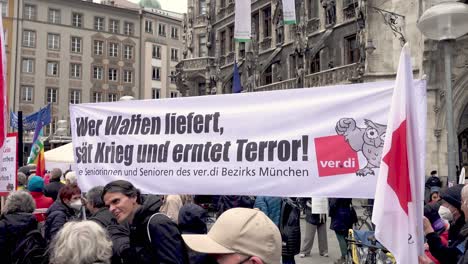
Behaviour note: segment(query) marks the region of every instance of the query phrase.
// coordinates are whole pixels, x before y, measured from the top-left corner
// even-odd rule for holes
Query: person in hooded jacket
[[[5,206],[0,217],[0,254],[2,263],[13,263],[18,260],[14,258],[13,253],[17,244],[28,232],[38,229],[38,223],[35,216],[31,213],[35,210],[35,203],[32,196],[28,192],[20,190],[21,191],[15,191],[10,193],[6,200]]]
[[[143,196],[130,182],[123,180],[117,180],[107,184],[104,188],[102,195],[104,202],[119,223],[128,223],[130,227],[130,246],[127,251],[126,256],[132,256],[133,263],[172,263],[177,264],[188,263],[188,258],[187,251],[176,223],[163,213],[159,213],[162,202],[160,196],[150,195]]]
[[[182,234],[207,234],[207,222],[209,218],[208,212],[203,208],[195,204],[186,204],[180,209],[178,218],[179,228]],[[217,263],[212,257],[207,254],[196,252],[188,248],[189,262],[191,264],[202,264]]]
[[[82,204],[81,199],[81,192],[80,188],[76,185],[67,185],[61,189],[59,193],[58,198],[47,211],[46,214],[47,215],[45,225],[45,238],[47,241],[51,241],[58,231],[63,227],[65,223],[75,218],[79,212],[81,208]]]
[[[59,192],[62,187],[66,185],[60,182],[62,176],[62,172],[60,168],[55,168],[51,171],[50,176],[50,182],[44,187],[44,191],[45,196],[49,197],[56,201]]]
[[[342,198],[329,198],[329,215],[331,219],[330,229],[334,230],[339,244],[341,254],[341,258],[338,259],[333,263],[338,264],[346,263],[345,262],[347,251],[347,247],[346,238],[348,234],[348,230],[352,228],[354,223],[356,223],[358,219],[355,211],[352,206],[352,199]]]
[[[465,215],[461,208],[461,191],[464,186],[460,184],[449,188],[441,195],[443,202],[439,209],[439,215],[442,207],[443,208],[449,209],[452,220],[448,233],[448,246],[444,245],[438,233],[434,231],[430,221],[428,218],[424,217],[423,222],[423,226],[430,252],[441,264],[450,263],[457,263],[458,259],[463,255],[464,249],[463,250],[465,238],[461,231],[465,224]]]

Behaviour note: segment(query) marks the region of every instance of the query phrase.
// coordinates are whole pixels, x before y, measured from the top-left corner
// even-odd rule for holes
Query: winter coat
[[[164,198],[163,204],[160,209],[160,211],[168,216],[174,221],[178,223],[179,210],[180,210],[183,205],[183,203],[182,199],[180,195],[165,195]]]
[[[51,241],[58,231],[63,227],[65,223],[71,220],[75,217],[75,213],[73,209],[69,207],[61,201],[57,199],[49,208],[46,213],[45,230],[45,238],[47,241]]]
[[[113,255],[111,261],[112,264],[123,263],[130,263],[132,258],[126,259],[125,252],[129,249],[130,245],[129,236],[129,232],[128,228],[124,225],[119,225],[118,223],[108,208],[101,208],[87,219],[93,221],[99,224],[105,229],[106,229],[112,241]]]
[[[207,229],[206,220],[208,219],[208,215],[207,211],[203,208],[197,205],[193,204],[185,204],[180,210],[178,222],[179,222],[179,227],[182,234],[207,234]],[[207,254],[203,253],[196,252],[188,248],[189,264],[213,264],[217,263],[214,259]]]
[[[228,196],[224,195],[219,197],[217,211],[217,217],[218,217],[224,212],[230,209],[239,207],[248,208],[252,208],[254,204],[254,201],[248,196],[226,195]]]
[[[12,263],[17,260],[12,259],[11,254],[12,255],[17,244],[28,232],[38,229],[38,223],[35,216],[30,213],[24,213],[18,212],[16,213],[6,214],[0,216],[0,254],[2,263]]]
[[[162,204],[160,197],[152,194],[142,198],[142,203],[139,209],[135,212],[133,220],[130,226],[130,249],[134,255],[133,263],[143,264],[147,263],[182,264],[188,263],[188,258],[186,249],[179,230],[175,222],[159,211]],[[151,242],[149,237],[151,237]]]
[[[63,186],[65,186],[64,184],[60,182],[60,179],[51,179],[49,184],[45,185],[43,192],[44,193],[46,197],[50,197],[51,198],[55,201],[57,200],[58,194],[60,190]]]
[[[46,214],[45,213],[48,208],[54,203],[53,199],[49,197],[47,197],[41,192],[30,192],[34,200],[36,205],[36,210],[39,211],[34,213],[38,222],[42,222],[45,221]],[[44,212],[39,212],[41,211],[43,211]]]
[[[347,233],[349,229],[352,229],[354,223],[356,223],[358,219],[357,218],[356,211],[352,208],[351,203],[352,205],[352,199],[338,198],[329,198],[329,215],[331,219],[330,229],[334,230],[341,233],[345,232]]]
[[[465,224],[461,230],[460,234],[465,237],[464,246],[464,254],[459,259],[458,264],[468,264],[468,223],[465,223]]]
[[[259,209],[263,212],[278,226],[279,226],[281,214],[282,198],[278,197],[257,196],[255,201],[254,208],[258,208]]]
[[[466,228],[465,225],[465,221],[463,217],[460,217],[454,224],[450,226],[448,238],[449,238],[449,242],[447,246],[443,244],[439,235],[435,232],[430,233],[426,235],[427,242],[431,253],[441,264],[449,264],[456,263],[463,256],[466,237],[467,236],[463,235],[461,230]]]
[[[300,250],[301,243],[300,222],[300,210],[298,205],[296,201],[289,198],[285,198],[282,202],[280,223],[279,228],[282,238],[283,247],[282,248],[282,256],[293,256],[299,254]]]

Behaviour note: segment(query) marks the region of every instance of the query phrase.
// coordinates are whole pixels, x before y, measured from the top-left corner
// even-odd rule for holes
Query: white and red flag
[[[3,20],[0,13],[0,165],[2,161],[3,147],[6,139],[7,133],[7,121],[8,117],[7,106],[7,97],[6,74],[6,70],[5,65],[6,67],[5,45],[4,39]]]
[[[406,44],[401,51],[399,64],[389,117],[380,170],[377,183],[372,221],[376,226],[375,236],[395,257],[398,264],[411,264],[418,263],[418,255],[423,255],[423,240],[424,236],[422,230],[424,174],[425,150],[426,110],[426,94],[425,81],[420,85],[415,85],[413,78],[411,60],[408,44]]]

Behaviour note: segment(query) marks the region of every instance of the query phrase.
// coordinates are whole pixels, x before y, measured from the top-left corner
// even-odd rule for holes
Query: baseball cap
[[[234,208],[224,212],[218,219],[206,235],[199,235],[187,234],[182,236],[186,244],[194,251],[210,254],[225,254],[238,253],[249,256],[255,256],[261,258],[264,263],[269,264],[279,264],[281,259],[282,243],[281,236],[278,228],[264,213],[256,209],[238,208]]]

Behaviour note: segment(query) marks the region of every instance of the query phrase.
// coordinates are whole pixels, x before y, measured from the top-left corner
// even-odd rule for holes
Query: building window
[[[152,50],[152,57],[156,59],[160,59],[161,57],[161,47],[157,45],[153,45]]]
[[[356,35],[351,35],[353,36],[346,37],[345,40],[345,45],[346,53],[345,51],[346,57],[346,64],[350,64],[359,62],[360,56],[359,51],[359,47],[356,39]]]
[[[159,96],[161,95],[160,92],[160,88],[152,88],[152,99],[158,99],[162,98]]]
[[[36,7],[35,5],[25,4],[24,7],[24,19],[31,20],[36,20],[37,13],[36,11]]]
[[[271,84],[273,80],[272,77],[272,67],[271,65],[265,70],[264,77],[264,85],[266,85]]]
[[[51,103],[56,104],[58,101],[58,89],[56,88],[47,88],[47,93],[46,100],[47,98],[47,103]]]
[[[49,23],[58,24],[62,23],[61,22],[61,17],[60,10],[56,9],[49,9],[48,14],[48,19]]]
[[[178,96],[178,92],[174,91],[171,91],[170,93],[170,97],[173,98],[177,98]]]
[[[108,96],[108,102],[116,102],[117,100],[117,94],[113,93],[109,93]]]
[[[48,49],[57,50],[61,49],[60,48],[60,36],[61,35],[57,34],[48,33],[47,41]]]
[[[129,22],[124,22],[124,34],[130,36],[132,36],[134,31],[134,24]]]
[[[22,72],[25,73],[34,73],[34,61],[35,63],[34,59],[30,58],[23,58],[22,61]]]
[[[103,53],[104,41],[94,40],[94,46],[93,44],[94,48],[93,46],[94,51],[94,55],[103,55]]]
[[[153,25],[152,21],[146,20],[145,21],[145,32],[147,33],[151,33],[152,35],[153,31]]]
[[[220,9],[227,7],[226,6],[226,0],[220,0]]]
[[[75,27],[82,27],[82,25],[83,15],[79,13],[72,13],[72,26]]]
[[[133,46],[129,45],[125,45],[124,48],[124,59],[125,59],[129,60],[133,58]]]
[[[55,133],[56,129],[57,119],[56,117],[52,117],[51,119],[51,123],[43,127],[44,129],[44,136],[48,136]]]
[[[118,70],[114,68],[109,68],[109,72],[108,79],[110,81],[112,81],[116,82],[118,79]]]
[[[269,5],[267,8],[263,9],[263,37],[266,38],[271,36],[271,9]]]
[[[82,49],[81,50],[82,44],[82,38],[80,37],[71,37],[71,52],[76,53],[81,53]]]
[[[240,58],[244,58],[245,56],[245,42],[240,42],[239,45],[239,56]]]
[[[221,56],[225,55],[226,51],[225,46],[226,48],[226,32],[224,31],[223,30],[220,34],[220,54]]]
[[[310,65],[310,73],[315,73],[320,72],[320,52],[317,52],[315,56],[312,59]]]
[[[32,102],[33,100],[33,87],[31,86],[22,86],[21,89],[21,98],[22,102]]]
[[[176,27],[172,27],[171,30],[171,38],[175,39],[179,39],[178,30],[178,28]]]
[[[118,57],[118,48],[119,44],[117,43],[109,43],[109,56],[112,57]]]
[[[133,72],[128,70],[124,70],[123,74],[124,72],[123,81],[126,83],[132,83],[133,81]]]
[[[166,26],[165,24],[161,24],[161,22],[158,26],[158,32],[159,36],[161,36],[165,37],[166,35]]]
[[[178,49],[172,48],[171,49],[171,61],[176,61],[177,63],[178,59]]]
[[[230,26],[229,29],[229,51],[232,52],[234,51],[235,44],[234,35],[234,26]]]
[[[93,69],[93,79],[98,80],[102,80],[103,78],[104,71],[103,67],[99,66],[94,66]]]
[[[206,0],[199,0],[199,14],[201,15],[205,15],[207,13],[207,9]]]
[[[70,77],[76,79],[80,79],[81,77],[81,64],[73,63],[71,63],[70,66]]]
[[[160,78],[160,68],[158,67],[154,67],[153,65],[152,70],[152,80],[158,80],[159,82]]]
[[[103,17],[94,17],[94,29],[97,31],[102,31],[104,30],[105,22],[105,18]]]
[[[120,22],[118,20],[110,19],[109,22],[109,31],[112,33],[118,34],[119,32]]]
[[[92,102],[99,103],[97,102],[102,102],[102,93],[100,92],[93,92],[93,95]]]
[[[307,0],[308,14],[308,18],[310,19],[319,17],[318,16],[318,1],[314,0]]]
[[[198,41],[199,43],[199,57],[206,57],[208,52],[207,53],[206,39],[206,35],[199,35]]]
[[[7,12],[8,14],[8,1],[10,0],[1,0],[0,3],[2,7],[1,13],[2,11],[2,17],[6,17],[8,16]]]
[[[36,32],[35,31],[27,30],[23,30],[23,38],[22,43],[24,47],[31,47],[31,48],[35,47],[36,36]]]
[[[251,30],[255,31],[251,33],[253,34],[252,38],[255,38],[258,44],[259,41],[260,33],[259,29],[260,27],[259,13],[257,11],[256,13],[252,15],[251,22],[252,20],[252,25],[254,25],[254,29]]]
[[[59,62],[53,61],[47,61],[47,76],[58,77],[59,75]]]
[[[170,82],[174,84],[175,82],[176,84],[176,71],[172,70],[171,73],[170,78]]]
[[[81,103],[81,91],[79,90],[71,90],[70,93],[70,103],[73,104],[77,104]]]

